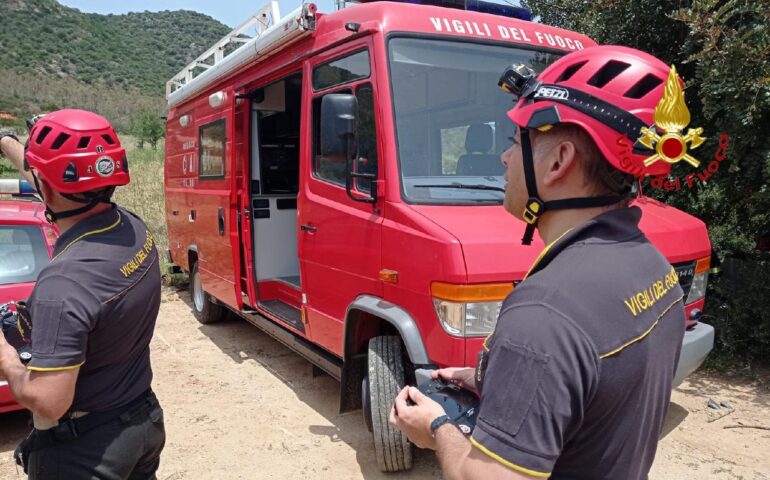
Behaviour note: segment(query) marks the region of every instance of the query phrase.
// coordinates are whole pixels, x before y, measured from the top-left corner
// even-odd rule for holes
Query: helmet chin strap
[[[83,207],[59,212],[55,212],[46,204],[45,217],[49,223],[54,223],[55,221],[75,216],[81,214],[90,210],[100,203],[110,203],[109,199],[98,197],[87,202]],[[86,203],[80,199],[75,201],[82,203]]]
[[[102,193],[94,195],[89,198],[84,199],[71,194],[60,194],[71,201],[86,204],[78,208],[58,212],[54,212],[44,201],[46,207],[44,214],[47,221],[51,224],[59,220],[75,216],[89,211],[100,203],[111,203],[109,190],[106,194]],[[42,198],[42,193],[37,176],[33,174],[32,176],[39,196]]]
[[[548,201],[544,201],[538,196],[531,141],[528,128],[520,128],[520,133],[523,162],[523,168],[527,191],[529,197],[523,212],[523,219],[527,224],[522,241],[522,245],[531,245],[537,223],[541,216],[547,211],[562,209],[571,209],[592,208],[612,205],[622,200],[627,195],[612,195],[592,197],[580,197]]]

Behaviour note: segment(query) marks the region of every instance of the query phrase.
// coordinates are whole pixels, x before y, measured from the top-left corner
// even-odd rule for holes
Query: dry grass
[[[164,154],[164,145],[162,141],[158,144],[157,151],[150,148],[138,149],[134,138],[127,135],[120,135],[121,141],[127,150],[130,168],[131,182],[128,186],[117,188],[114,198],[115,202],[140,216],[144,220],[156,239],[157,246],[161,259],[161,271],[165,274],[168,263],[165,254],[168,247],[168,237],[165,219],[164,178],[163,166]],[[19,178],[18,174],[7,159],[0,157],[0,178]]]
[[[160,141],[156,151],[151,148],[138,149],[134,138],[122,134],[121,140],[126,149],[130,168],[131,182],[128,186],[117,188],[114,199],[118,204],[140,216],[145,222],[155,237],[158,250],[161,255],[161,269],[165,274],[167,262],[165,253],[168,247],[168,237],[165,218],[164,175],[163,169],[164,151],[164,144]]]

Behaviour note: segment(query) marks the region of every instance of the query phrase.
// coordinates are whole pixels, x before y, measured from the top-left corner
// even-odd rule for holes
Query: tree
[[[158,142],[164,135],[164,125],[158,114],[150,111],[142,111],[134,125],[132,133],[138,138],[138,147],[143,149],[145,142],[150,144],[155,150]]]
[[[770,362],[770,317],[766,313],[770,305],[770,137],[770,34],[770,11],[767,1],[741,0],[648,0],[642,3],[616,0],[529,0],[528,5],[546,23],[585,33],[601,44],[622,44],[646,51],[677,67],[686,84],[685,94],[692,118],[691,126],[704,128],[710,140],[697,151],[704,165],[711,161],[721,133],[729,134],[728,156],[716,174],[690,188],[669,192],[654,192],[658,196],[706,221],[717,255],[726,260],[723,274],[710,282],[707,314],[717,328],[717,351],[725,358],[740,359],[744,362]],[[676,165],[671,175],[681,177],[693,171],[688,165]]]

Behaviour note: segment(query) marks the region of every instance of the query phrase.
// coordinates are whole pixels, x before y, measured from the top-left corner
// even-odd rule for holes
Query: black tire
[[[193,312],[196,319],[202,324],[209,324],[221,321],[227,316],[227,309],[221,305],[214,302],[209,294],[204,291],[198,270],[198,263],[193,263],[190,275],[190,293],[192,298]]]
[[[404,385],[404,365],[401,339],[397,336],[379,336],[369,340],[368,349],[368,374],[365,380],[368,386],[372,431],[377,461],[381,470],[385,472],[397,472],[411,469],[413,461],[413,446],[401,432],[390,425],[388,421],[389,414],[395,398]]]

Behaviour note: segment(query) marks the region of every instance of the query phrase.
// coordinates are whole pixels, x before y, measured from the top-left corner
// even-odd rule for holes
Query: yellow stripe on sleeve
[[[75,369],[79,368],[86,362],[82,362],[79,364],[71,366],[59,367],[39,367],[27,366],[27,369],[33,371],[46,372],[59,371],[63,371]]]
[[[498,455],[479,443],[475,438],[471,437],[471,443],[477,448],[485,454],[509,468],[529,475],[541,478],[549,478],[552,472],[541,472],[529,469],[512,463]]]

